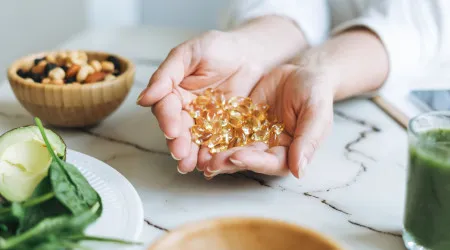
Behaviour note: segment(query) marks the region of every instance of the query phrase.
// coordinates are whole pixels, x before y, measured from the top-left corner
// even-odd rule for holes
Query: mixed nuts
[[[27,69],[20,68],[17,72],[17,74],[28,82],[32,83],[61,85],[68,84],[88,84],[116,78],[121,72],[121,67],[119,59],[113,56],[108,56],[106,60],[102,61],[96,60],[89,60],[86,52],[80,51],[71,51],[67,52],[60,52],[56,54],[50,54],[42,58],[35,59],[32,66]]]

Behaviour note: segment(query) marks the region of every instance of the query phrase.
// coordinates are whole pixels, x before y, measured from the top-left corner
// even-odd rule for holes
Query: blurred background
[[[185,29],[202,30],[217,28],[220,14],[227,4],[227,0],[113,0],[82,0],[72,1],[50,0],[5,0],[0,2],[0,29],[2,33],[2,39],[0,39],[0,68],[5,69],[14,60],[31,52],[53,49],[71,37],[87,29],[108,29],[126,26],[147,25],[177,27]],[[0,73],[0,80],[4,79],[7,71],[3,69]]]

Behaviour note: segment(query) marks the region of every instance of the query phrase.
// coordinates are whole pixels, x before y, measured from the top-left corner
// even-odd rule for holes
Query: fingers
[[[189,156],[191,149],[191,139],[190,128],[193,124],[193,120],[186,111],[181,111],[181,121],[178,125],[181,131],[180,135],[173,139],[168,139],[167,143],[172,156],[176,160],[180,160],[185,158]]]
[[[198,162],[197,167],[199,171],[204,171],[208,168],[211,158],[212,160],[212,156],[209,152],[209,148],[205,147],[202,146],[199,151],[198,158]]]
[[[295,67],[291,65],[284,65],[284,66],[276,68],[261,78],[256,86],[251,93],[250,98],[256,103],[265,103],[271,106],[273,106],[277,100],[281,100],[282,91],[284,87],[286,80],[290,74],[294,71]]]
[[[188,73],[192,54],[189,44],[182,44],[172,50],[164,61],[152,76],[147,87],[140,95],[136,103],[142,106],[151,106],[162,99],[170,93],[171,93],[174,87],[178,86],[183,79]]]
[[[206,177],[210,177],[214,176],[218,174],[229,173],[234,173],[234,172],[246,170],[246,166],[238,166],[234,164],[234,163],[230,161],[230,156],[236,152],[245,148],[259,150],[263,151],[267,149],[267,145],[263,143],[255,143],[249,145],[245,147],[238,147],[232,148],[226,151],[218,153],[213,155],[209,162],[209,164],[206,168],[204,173]]]
[[[197,158],[199,150],[199,148],[197,144],[191,142],[191,146],[189,155],[185,158],[179,161],[178,166],[178,172],[182,174],[185,174],[189,172],[192,172],[197,164]]]
[[[332,100],[321,103],[311,108],[306,108],[307,111],[298,116],[296,129],[295,129],[293,141],[288,153],[288,163],[290,170],[295,177],[300,178],[304,173],[306,167],[310,162],[315,151],[327,133],[331,125],[333,116],[333,107]]]
[[[226,97],[239,96],[249,96],[252,90],[255,86],[261,77],[262,73],[262,69],[247,64],[241,66],[235,73],[228,78],[221,84],[218,87],[219,90],[223,91]]]
[[[289,171],[287,164],[287,147],[277,146],[278,147],[273,147],[265,151],[257,149],[247,148],[242,149],[235,152],[229,158],[232,163],[242,169],[250,170],[254,172],[269,175],[285,176]]]
[[[182,127],[181,129],[182,123],[181,117],[182,105],[180,99],[175,94],[171,93],[165,97],[153,107],[153,112],[158,121],[160,127],[163,132],[168,139],[177,138],[181,133]]]

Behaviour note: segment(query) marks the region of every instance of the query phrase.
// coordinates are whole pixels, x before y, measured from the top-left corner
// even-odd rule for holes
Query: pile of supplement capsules
[[[269,106],[265,104],[254,104],[250,98],[246,97],[231,97],[228,101],[220,90],[207,89],[203,94],[198,96],[190,105],[189,111],[196,124],[191,127],[192,140],[198,145],[204,146],[209,148],[209,152],[213,154],[227,150],[236,147],[244,146],[254,142],[263,142],[267,144],[271,147],[278,145],[280,135],[284,129],[284,124],[277,121],[276,117],[269,117],[268,112]]]

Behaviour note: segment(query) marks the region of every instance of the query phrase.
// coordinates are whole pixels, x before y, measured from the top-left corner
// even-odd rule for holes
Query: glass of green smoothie
[[[407,181],[403,239],[407,248],[411,250],[450,250],[450,111],[438,111],[422,114],[410,120],[408,128],[409,157]]]

